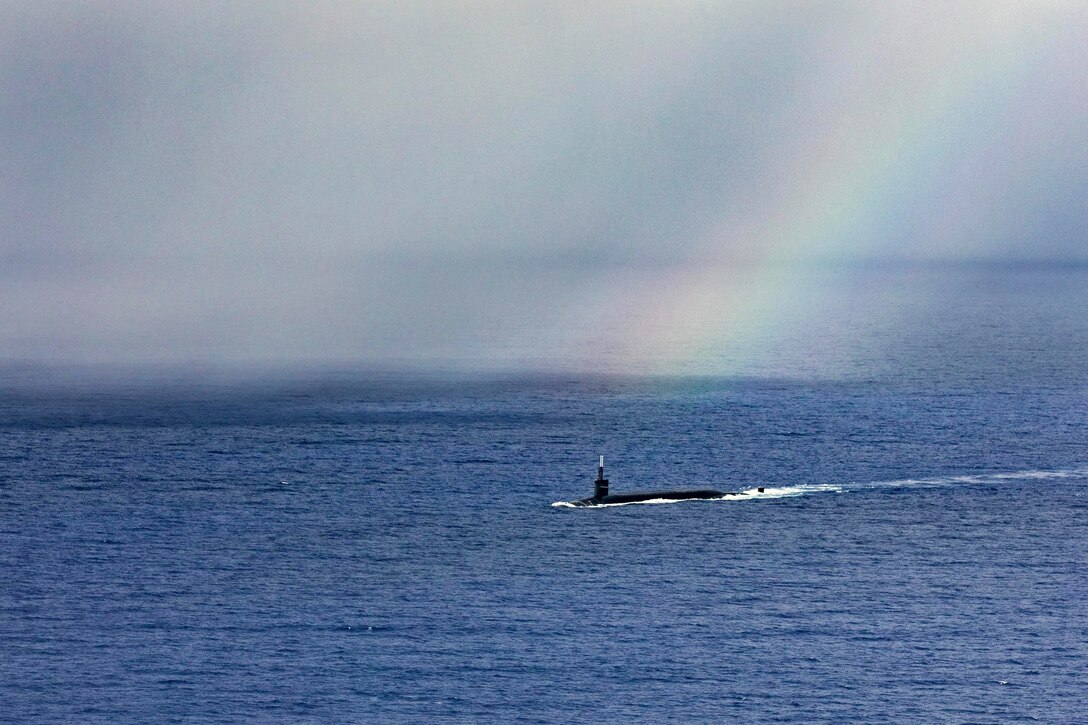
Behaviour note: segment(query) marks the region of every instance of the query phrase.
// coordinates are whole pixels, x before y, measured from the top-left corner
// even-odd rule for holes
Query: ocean
[[[142,374],[10,366],[0,376],[0,715],[7,722],[524,722],[1072,723],[1088,721],[1088,327],[1086,270],[985,270],[968,280],[926,282],[956,291],[954,306],[935,305],[901,338],[885,322],[795,353],[807,368],[750,355],[740,373],[714,374],[713,365],[672,374],[548,370],[501,372],[339,370],[256,376]],[[730,499],[573,509],[553,504],[589,496],[601,453],[614,491],[688,487],[750,492]]]

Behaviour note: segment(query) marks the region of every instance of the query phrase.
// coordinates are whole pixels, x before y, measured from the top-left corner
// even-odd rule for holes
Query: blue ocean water
[[[8,369],[0,397],[0,702],[10,722],[863,722],[1085,722],[1088,710],[1088,474],[1085,340],[1067,337],[1083,327],[1082,285],[1067,283],[1061,300],[1013,308],[994,336],[929,335],[910,341],[919,364],[872,364],[853,377],[395,374],[356,371],[256,381],[58,376]],[[552,503],[587,496],[602,452],[615,491],[689,486],[766,492],[727,500],[570,509]],[[1001,301],[982,285],[971,310]]]

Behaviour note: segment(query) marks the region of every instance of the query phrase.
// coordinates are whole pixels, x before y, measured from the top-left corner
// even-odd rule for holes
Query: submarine
[[[604,477],[604,456],[602,455],[599,462],[597,477],[594,483],[594,493],[592,497],[569,502],[571,506],[580,507],[597,506],[611,504],[634,503],[655,500],[667,500],[671,501],[688,500],[702,500],[719,499],[731,496],[743,496],[742,492],[725,492],[713,489],[670,490],[624,493],[609,493],[609,480]],[[760,487],[758,491],[762,493],[764,488]]]

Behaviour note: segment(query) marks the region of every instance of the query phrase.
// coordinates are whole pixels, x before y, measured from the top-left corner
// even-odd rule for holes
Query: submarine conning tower
[[[600,455],[597,477],[594,483],[594,499],[601,499],[608,495],[609,491],[609,483],[608,479],[604,478],[604,456]]]

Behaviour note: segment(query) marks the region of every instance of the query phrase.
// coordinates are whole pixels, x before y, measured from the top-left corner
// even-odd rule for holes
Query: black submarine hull
[[[621,494],[611,494],[598,498],[588,498],[570,502],[574,506],[594,506],[610,504],[636,503],[652,500],[681,500],[716,499],[739,494],[734,492],[726,492],[710,489],[699,489],[697,490],[687,490],[636,492]]]

